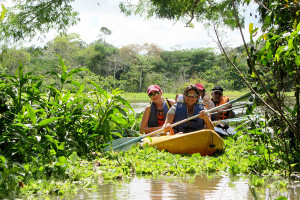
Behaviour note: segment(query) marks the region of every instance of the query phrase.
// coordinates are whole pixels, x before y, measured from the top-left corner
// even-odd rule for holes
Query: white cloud
[[[68,33],[78,33],[83,41],[90,43],[96,40],[100,32],[100,27],[106,27],[112,31],[112,35],[104,37],[107,42],[117,47],[120,47],[130,44],[136,44],[153,43],[166,50],[170,50],[176,46],[181,48],[179,49],[186,49],[206,47],[217,47],[217,45],[212,38],[216,38],[212,30],[208,31],[202,24],[193,22],[196,25],[194,29],[186,27],[184,23],[180,22],[175,23],[169,20],[155,19],[145,20],[144,18],[137,16],[130,16],[126,17],[125,14],[121,13],[119,7],[119,2],[122,0],[75,0],[73,6],[75,10],[79,11],[80,22],[76,25],[68,29]],[[223,35],[223,40],[227,46],[237,46],[242,44],[242,41],[238,31],[231,31],[223,28],[222,33],[226,33],[227,38]],[[37,42],[35,39],[35,45],[42,45],[47,42],[54,39],[57,34],[53,31],[51,31],[43,42]],[[246,40],[249,41],[249,35],[248,31],[244,31]],[[245,27],[248,27],[247,23]]]

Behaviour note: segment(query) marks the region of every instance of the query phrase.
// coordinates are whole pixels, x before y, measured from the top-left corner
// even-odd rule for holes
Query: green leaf
[[[284,196],[279,196],[279,197],[274,200],[288,200],[288,198]]]
[[[2,9],[0,17],[0,22],[2,22],[5,16],[6,12],[5,6],[2,4],[1,5]]]
[[[61,80],[61,84],[64,84],[66,80],[68,77],[66,72],[65,72],[61,75],[61,79],[59,80]]]
[[[78,87],[81,87],[81,83],[80,83],[77,81],[72,81],[71,83],[74,85]]]
[[[0,160],[2,163],[6,163],[6,160],[4,156],[0,155]]]
[[[125,106],[133,111],[133,109],[129,102],[130,101],[128,101],[121,96],[118,95],[114,97],[119,101]]]
[[[33,123],[34,126],[36,123],[36,117],[34,109],[33,109],[29,103],[27,103],[26,106],[28,114],[27,114]]]
[[[293,38],[292,38],[288,40],[288,46],[290,49],[293,48]]]
[[[270,60],[273,58],[273,54],[272,50],[269,50],[266,57],[269,61]]]
[[[17,126],[22,127],[26,129],[29,129],[29,126],[24,124],[16,123],[14,124],[10,124],[13,126]]]
[[[76,99],[80,94],[82,94],[83,89],[84,91],[84,86],[86,85],[82,84],[84,85],[81,85],[75,96]]]
[[[99,85],[94,82],[94,81],[90,81],[91,84],[102,94],[106,97],[107,100],[107,92],[98,86]]]
[[[75,162],[79,160],[79,158],[76,151],[73,151],[71,155],[69,156],[69,160],[72,160],[70,161]]]
[[[253,23],[250,23],[249,26],[249,33],[252,34],[253,28]]]
[[[59,161],[55,163],[55,166],[61,166],[64,167],[67,163],[68,165],[68,160],[65,158],[67,157],[61,156],[59,157]]]
[[[266,44],[266,49],[268,50],[270,48],[271,44],[270,40],[268,40]]]
[[[67,74],[68,77],[72,76],[74,74],[78,73],[82,71],[88,71],[88,70],[83,68],[79,68],[77,69],[73,69],[69,72]]]
[[[61,144],[56,148],[59,150],[65,150],[65,142],[61,142]]]
[[[60,76],[57,72],[53,71],[49,71],[45,74],[48,75],[46,74],[51,74],[59,78],[60,78]]]
[[[41,121],[38,125],[39,126],[43,126],[48,124],[52,122],[62,118],[63,117],[55,117],[47,119]]]
[[[116,135],[118,137],[122,138],[123,137],[122,134],[121,134],[118,132],[111,131],[113,132],[110,132],[114,135]]]
[[[59,58],[60,64],[62,68],[63,72],[63,74],[66,73],[67,69],[67,67],[65,65],[63,60],[60,55],[57,54],[57,55]]]
[[[20,79],[23,77],[23,66],[21,62],[19,62],[18,74]]]
[[[63,103],[65,103],[69,100],[70,96],[70,90],[68,90],[68,91],[64,96],[62,100]]]
[[[111,115],[111,119],[116,122],[120,124],[126,125],[127,123],[128,125],[128,122],[123,116]]]
[[[295,55],[295,64],[298,66],[300,66],[300,55]]]

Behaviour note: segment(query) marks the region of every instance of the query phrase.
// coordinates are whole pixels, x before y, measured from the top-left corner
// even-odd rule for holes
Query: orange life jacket
[[[214,101],[216,107],[224,104],[229,102],[229,98],[225,96],[223,96],[223,97],[219,103],[215,103]],[[223,112],[221,116],[220,115],[220,120],[223,120],[228,118],[229,116],[229,112],[227,111],[228,112]],[[224,110],[228,108],[223,108]],[[211,100],[213,100],[212,98]]]

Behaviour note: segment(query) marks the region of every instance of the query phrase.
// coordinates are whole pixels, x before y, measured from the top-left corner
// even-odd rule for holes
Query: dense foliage
[[[73,11],[71,4],[74,0],[66,0],[52,1],[42,0],[38,1],[32,0],[12,0],[16,5],[12,7],[5,7],[5,1],[2,5],[2,10],[0,20],[0,45],[2,41],[9,42],[14,42],[26,39],[31,39],[39,34],[42,36],[46,33],[51,29],[55,29],[59,32],[66,32],[67,28],[75,24],[80,19],[77,18],[78,12]]]
[[[135,122],[134,113],[128,101],[120,96],[120,91],[116,90],[108,92],[99,87],[95,82],[91,81],[87,89],[89,92],[82,93],[87,85],[81,84],[71,79],[73,75],[85,70],[81,68],[68,70],[60,57],[61,67],[61,74],[51,71],[48,73],[56,77],[56,83],[49,85],[44,83],[45,77],[38,77],[31,74],[33,73],[24,73],[22,64],[21,63],[15,76],[2,74],[0,83],[1,105],[1,155],[9,160],[20,163],[32,161],[32,159],[40,159],[44,162],[53,162],[59,156],[68,156],[74,151],[83,156],[87,156],[94,151],[100,151],[103,143],[111,140],[113,134],[120,136],[120,132],[113,129],[125,130],[127,128],[131,129]],[[72,93],[64,88],[69,84],[76,88],[76,93]]]
[[[20,61],[24,66],[25,72],[32,72],[37,76],[43,75],[49,70],[57,72],[61,69],[57,64],[59,61],[57,54],[63,58],[68,66],[72,69],[85,68],[90,70],[73,76],[79,82],[83,82],[91,79],[101,85],[104,89],[119,88],[126,92],[145,92],[148,86],[154,83],[162,87],[164,92],[180,93],[187,84],[192,84],[200,82],[204,84],[208,92],[216,85],[221,85],[226,90],[242,90],[246,87],[241,78],[230,66],[227,62],[225,58],[210,48],[205,48],[185,50],[168,51],[164,51],[154,44],[134,45],[125,46],[119,49],[107,43],[102,40],[98,40],[90,44],[84,43],[76,33],[63,36],[57,36],[53,41],[49,41],[44,49],[31,47],[23,48],[7,48],[3,47],[0,56],[0,72],[12,75],[18,67]],[[240,47],[235,49],[230,49],[231,55],[236,57],[236,62],[242,67],[241,71],[246,72],[246,59]],[[52,77],[48,77],[47,81],[50,85],[54,81]]]
[[[233,174],[243,173],[252,174],[251,184],[259,187],[265,180],[256,175],[282,175],[286,170],[291,175],[299,170],[300,157],[299,148],[300,115],[299,68],[300,64],[299,47],[299,34],[300,30],[299,17],[299,0],[276,1],[259,1],[260,18],[263,24],[257,28],[250,24],[249,29],[251,42],[235,49],[226,49],[219,43],[224,55],[217,54],[212,48],[200,49],[165,51],[153,44],[131,45],[118,49],[101,39],[91,44],[86,44],[75,34],[59,36],[47,43],[46,48],[14,48],[5,46],[1,49],[0,60],[1,73],[0,86],[0,198],[4,197],[13,198],[32,193],[43,193],[62,194],[66,192],[76,191],[75,182],[78,181],[88,189],[100,179],[120,178],[137,174],[181,176],[187,173],[214,172],[221,171]],[[197,154],[191,155],[174,155],[151,148],[140,149],[136,147],[129,151],[121,153],[109,152],[104,154],[101,149],[115,136],[128,135],[138,130],[138,120],[128,101],[123,98],[118,88],[131,92],[144,92],[147,86],[154,83],[161,85],[165,92],[180,92],[185,84],[201,82],[210,90],[215,84],[231,90],[242,90],[246,85],[255,92],[255,86],[263,86],[267,83],[273,85],[272,90],[265,90],[266,96],[257,95],[259,101],[267,110],[260,110],[263,117],[240,126],[241,131],[235,137],[226,139],[227,147],[225,153],[209,157],[201,157]],[[174,20],[185,20],[190,27],[194,19],[211,23],[218,37],[218,26],[227,25],[232,28],[242,28],[243,20],[236,11],[245,3],[246,7],[250,1],[231,0],[217,1],[207,1],[189,0],[181,1],[143,0],[135,7],[129,4],[121,4],[121,11],[128,13],[132,12]],[[36,31],[44,33],[52,27],[63,29],[76,22],[76,15],[69,5],[73,0],[57,1],[41,1],[23,0],[14,9],[2,7],[0,18],[0,40],[9,39],[20,40],[28,36],[33,37]],[[288,90],[294,92],[292,100],[284,96]],[[93,166],[90,162],[81,160],[94,158],[99,155]],[[259,30],[263,33],[256,41],[252,40]],[[103,27],[103,33],[110,35],[109,29]]]

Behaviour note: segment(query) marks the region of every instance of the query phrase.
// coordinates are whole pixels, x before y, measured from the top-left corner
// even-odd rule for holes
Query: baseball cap
[[[159,91],[162,89],[157,85],[150,85],[147,90],[147,94],[149,95],[152,91]]]
[[[199,89],[197,90],[202,90],[200,91],[204,90],[204,86],[200,83],[196,83],[195,86]]]
[[[212,92],[218,91],[222,93],[223,93],[223,88],[219,86],[215,86],[212,90]]]

